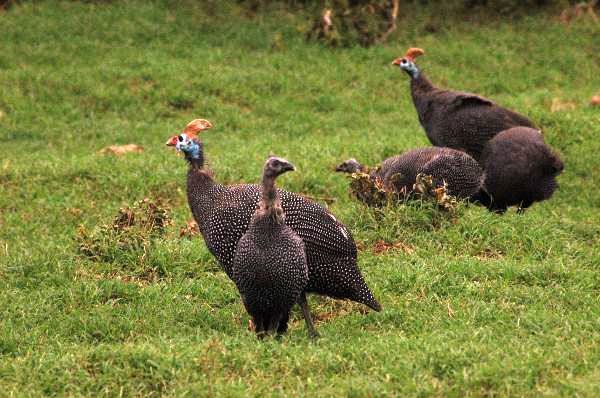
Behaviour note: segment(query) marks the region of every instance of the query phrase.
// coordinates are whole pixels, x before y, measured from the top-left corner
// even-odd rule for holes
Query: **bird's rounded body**
[[[482,154],[482,162],[485,172],[484,188],[490,196],[488,206],[492,210],[503,212],[508,206],[518,206],[523,210],[535,202],[542,201],[550,198],[558,185],[556,179],[563,169],[563,163],[559,156],[553,152],[549,146],[545,144],[542,134],[538,130],[524,127],[516,127],[504,131],[495,136],[488,144]]]
[[[239,291],[246,309],[253,319],[255,327],[257,333],[272,331],[282,333],[286,331],[290,311],[308,284],[308,271],[302,239],[288,226],[271,218],[263,219],[255,215],[250,223],[248,230],[240,239],[236,249],[232,268],[233,278]]]
[[[348,173],[363,172],[368,173],[371,180],[380,180],[386,191],[400,194],[404,199],[413,193],[418,174],[430,175],[436,187],[445,186],[449,195],[464,199],[470,199],[479,193],[482,185],[483,172],[478,162],[466,153],[449,148],[431,147],[413,149],[386,159],[377,168],[370,170],[354,159],[350,159],[337,166],[336,171]]]
[[[357,250],[351,232],[328,211],[318,204],[297,194],[277,189],[287,224],[303,241],[308,265],[309,277],[306,291],[325,295],[335,298],[348,299],[362,303],[378,311],[380,306],[373,296],[366,284],[357,265]],[[256,184],[244,184],[228,186],[222,186],[211,181],[211,186],[207,186],[204,182],[206,178],[203,171],[191,169],[188,175],[188,201],[192,212],[209,250],[217,259],[228,276],[233,279],[232,265],[237,243],[247,230],[254,212],[260,200],[261,186]]]
[[[415,58],[424,54],[424,50],[417,48],[409,48],[405,55],[394,60],[393,64],[406,72],[410,77],[410,87],[412,99],[420,122],[430,141],[434,146],[451,148],[464,151],[478,161],[488,141],[502,131],[516,126],[534,127],[533,123],[526,117],[496,104],[491,100],[476,94],[438,88],[431,83],[415,62]]]
[[[507,129],[518,126],[534,127],[533,123],[524,116],[498,105],[486,98],[475,94],[463,92],[439,89],[434,87],[427,81],[425,76],[421,74],[418,78],[411,80],[411,91],[414,104],[418,114],[419,120],[430,142],[435,146],[452,148],[466,152],[474,158],[479,161],[485,146],[495,135]]]
[[[404,153],[387,159],[383,161],[377,173],[386,188],[398,192],[411,193],[418,174],[431,175],[437,187],[445,184],[449,194],[460,198],[467,199],[479,192],[482,182],[482,170],[477,161],[467,154],[463,152],[449,148],[429,147],[410,150]]]

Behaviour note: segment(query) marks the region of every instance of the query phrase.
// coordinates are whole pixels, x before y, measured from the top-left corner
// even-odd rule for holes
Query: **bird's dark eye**
[[[181,135],[178,136],[178,141],[181,142],[184,140],[183,136]]]
[[[401,62],[403,64],[407,64],[407,60],[406,59],[402,59]]]

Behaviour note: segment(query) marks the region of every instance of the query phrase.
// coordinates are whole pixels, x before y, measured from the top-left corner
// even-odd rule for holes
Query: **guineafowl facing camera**
[[[209,251],[214,255],[229,278],[233,280],[233,262],[237,244],[248,228],[262,195],[261,185],[248,184],[223,185],[215,182],[212,172],[204,164],[204,148],[197,134],[213,127],[211,123],[203,119],[196,119],[188,124],[182,133],[169,138],[167,144],[183,151],[189,164],[187,179],[187,193],[188,203]],[[362,303],[377,311],[382,308],[373,296],[365,281],[357,264],[357,248],[350,231],[324,207],[297,194],[276,189],[285,217],[285,222],[302,240],[304,244],[309,278],[305,292],[321,294],[340,299],[347,299]]]
[[[475,94],[441,89],[434,86],[427,78],[415,62],[415,58],[424,54],[424,50],[417,48],[409,48],[405,55],[394,60],[393,64],[406,72],[411,78],[411,91],[413,102],[417,112],[420,123],[424,129],[431,143],[435,146],[452,148],[464,151],[479,161],[483,150],[487,142],[500,132],[510,128],[519,126],[534,127],[533,123],[524,116],[502,107],[490,100]]]
[[[266,333],[275,332],[279,334],[286,333],[290,311],[295,303],[299,302],[305,314],[309,314],[304,293],[308,280],[308,270],[303,241],[285,222],[285,215],[278,192],[275,188],[275,179],[285,172],[294,170],[294,166],[286,160],[278,157],[270,157],[266,162],[264,167],[259,204],[251,220],[247,231],[238,242],[233,262],[233,278],[237,286],[246,309],[252,318],[257,335],[261,337]],[[310,337],[317,335],[309,315],[306,319]]]

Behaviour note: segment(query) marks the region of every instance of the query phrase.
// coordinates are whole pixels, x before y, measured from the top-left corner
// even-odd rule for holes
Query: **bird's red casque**
[[[404,59],[406,59],[412,62],[414,62],[415,58],[417,58],[417,57],[425,54],[425,51],[422,49],[412,47],[408,49],[403,57],[399,57],[393,61],[392,65],[400,65],[401,61]]]
[[[199,132],[212,128],[213,126],[211,122],[205,119],[194,119],[186,125],[183,131],[190,139],[197,138]],[[166,143],[167,146],[175,146],[177,143],[179,133],[170,138]]]

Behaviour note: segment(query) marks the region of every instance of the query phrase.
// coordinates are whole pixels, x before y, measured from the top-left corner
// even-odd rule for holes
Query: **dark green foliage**
[[[366,47],[386,41],[399,25],[401,30],[409,26],[419,26],[420,30],[430,33],[445,29],[452,24],[466,19],[478,23],[486,23],[499,17],[517,17],[529,14],[540,13],[556,15],[562,10],[578,2],[574,0],[453,0],[447,1],[425,0],[399,0],[396,7],[394,0],[262,0],[242,0],[241,2],[253,12],[279,4],[292,10],[309,10],[312,14],[312,24],[308,29],[306,35],[307,39],[321,42],[333,47],[358,45]]]
[[[548,8],[554,11],[567,7],[578,2],[577,0],[462,0],[463,6],[465,10],[472,10],[483,9],[490,13],[496,13],[502,15],[535,11],[546,8]]]
[[[389,0],[356,1],[348,0],[331,0],[326,3],[325,9],[330,11],[327,21],[322,11],[321,15],[315,19],[314,25],[307,35],[309,40],[320,40],[331,46],[351,46],[356,44],[367,47],[380,42],[391,25],[393,2]]]

